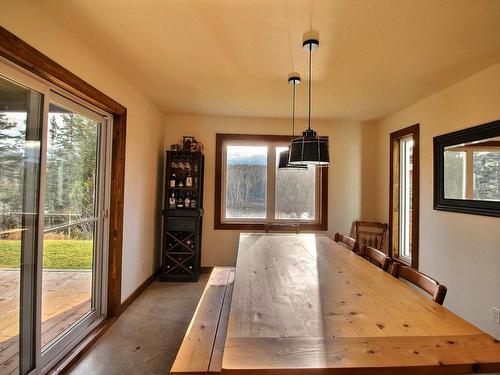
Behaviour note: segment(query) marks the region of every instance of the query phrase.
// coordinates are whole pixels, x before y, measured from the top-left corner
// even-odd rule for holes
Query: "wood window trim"
[[[275,231],[297,231],[301,230],[308,231],[326,231],[328,228],[328,167],[319,168],[319,188],[320,200],[318,208],[319,223],[302,223],[298,226],[294,223],[289,224],[247,223],[228,223],[222,221],[222,190],[223,144],[227,141],[257,141],[280,142],[290,142],[290,136],[284,135],[237,134],[216,133],[216,155],[215,176],[214,219],[214,229],[219,230],[253,230],[266,231],[270,230]]]
[[[113,321],[122,313],[121,293],[123,226],[124,188],[126,132],[127,109],[122,105],[81,79],[4,28],[0,26],[0,56],[40,78],[109,113],[113,116],[112,154],[109,223],[109,236],[107,312],[106,322]],[[90,341],[79,350],[86,350],[94,342]],[[97,332],[97,327],[95,332],[90,332],[89,337]]]
[[[406,264],[418,270],[419,258],[419,194],[420,164],[419,159],[420,150],[419,123],[394,132],[390,134],[389,186],[389,229],[388,256],[400,262]],[[399,147],[399,140],[411,135],[413,139],[413,155],[412,184],[413,188],[412,195],[412,232],[411,239],[412,243],[411,250],[411,264],[403,259],[399,258],[394,250],[395,247],[398,242],[399,230],[395,217],[398,211],[394,211],[399,203],[399,188],[395,189],[395,186],[399,186],[399,175],[397,172],[399,168],[399,148],[397,151],[395,146]]]

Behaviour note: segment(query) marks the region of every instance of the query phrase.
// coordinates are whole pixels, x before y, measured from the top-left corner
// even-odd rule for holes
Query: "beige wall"
[[[388,117],[380,121],[378,126],[377,171],[376,217],[380,220],[388,221],[389,157],[389,136],[391,132],[420,122],[420,168],[421,173],[420,190],[420,270],[434,277],[448,287],[448,292],[445,302],[445,306],[500,339],[500,326],[491,322],[491,306],[500,307],[500,218],[438,211],[433,210],[433,137],[442,134],[499,119],[500,115],[500,63],[490,68]]]
[[[0,24],[7,29],[49,57],[128,108],[125,183],[125,206],[122,287],[122,301],[136,289],[158,266],[159,212],[161,192],[161,173],[164,145],[163,114],[121,75],[117,74],[115,69],[106,62],[106,57],[98,55],[88,46],[57,25],[57,19],[35,3],[18,0],[5,3],[0,14]]]
[[[215,137],[217,133],[264,134],[290,134],[290,119],[196,116],[166,116],[166,145],[179,142],[183,135],[193,135],[205,145],[204,151],[206,163],[205,175],[204,210],[202,257],[202,266],[227,265],[234,265],[235,261],[239,231],[227,230],[214,230]],[[337,231],[350,232],[352,221],[360,217],[363,206],[362,197],[363,183],[361,168],[363,155],[362,150],[362,142],[368,138],[364,136],[365,126],[358,123],[354,123],[335,121],[319,121],[313,121],[313,127],[322,135],[328,135],[330,139],[331,166],[329,173],[329,201],[328,234],[332,236]],[[306,125],[301,120],[297,128],[302,130]]]

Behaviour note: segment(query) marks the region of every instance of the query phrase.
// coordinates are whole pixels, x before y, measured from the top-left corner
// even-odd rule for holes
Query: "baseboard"
[[[158,269],[149,277],[130,295],[122,302],[120,310],[118,316],[119,316],[138,298],[144,291],[158,276],[160,272],[160,269]]]
[[[213,268],[214,267],[201,267],[201,273],[203,274],[207,274],[212,272]]]

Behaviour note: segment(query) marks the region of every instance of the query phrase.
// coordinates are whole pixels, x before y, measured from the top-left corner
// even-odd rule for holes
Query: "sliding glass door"
[[[38,243],[40,165],[41,161],[42,107],[43,97],[41,93],[7,79],[0,77],[0,317],[0,374],[14,374],[21,370],[25,373],[35,366],[35,348],[36,274],[36,266]],[[21,349],[23,356],[18,355]]]
[[[41,374],[53,365],[105,317],[106,295],[108,181],[110,118],[96,109],[64,93],[54,92],[51,87],[20,72],[0,63],[0,339],[0,374],[25,374],[36,368]]]
[[[103,263],[104,228],[106,220],[105,189],[106,154],[105,150],[106,128],[106,118],[74,102],[51,92],[49,99],[47,142],[45,170],[42,291],[41,298],[41,335],[42,365],[47,366],[66,347],[103,316]]]

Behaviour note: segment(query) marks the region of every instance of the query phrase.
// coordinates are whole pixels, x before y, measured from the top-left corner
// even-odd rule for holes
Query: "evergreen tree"
[[[25,134],[24,129],[20,129],[19,124],[13,121],[10,121],[6,113],[0,113],[0,215],[0,228],[7,229],[18,228],[21,224],[20,213],[22,209],[23,161],[24,154]]]
[[[58,115],[52,114],[49,123],[49,141],[47,167],[46,201],[45,206],[49,226],[90,217],[94,215],[94,195],[97,154],[97,135],[98,127],[95,122],[78,114],[69,113]],[[81,231],[83,236],[88,237],[93,227],[91,223],[87,227],[83,226]]]

